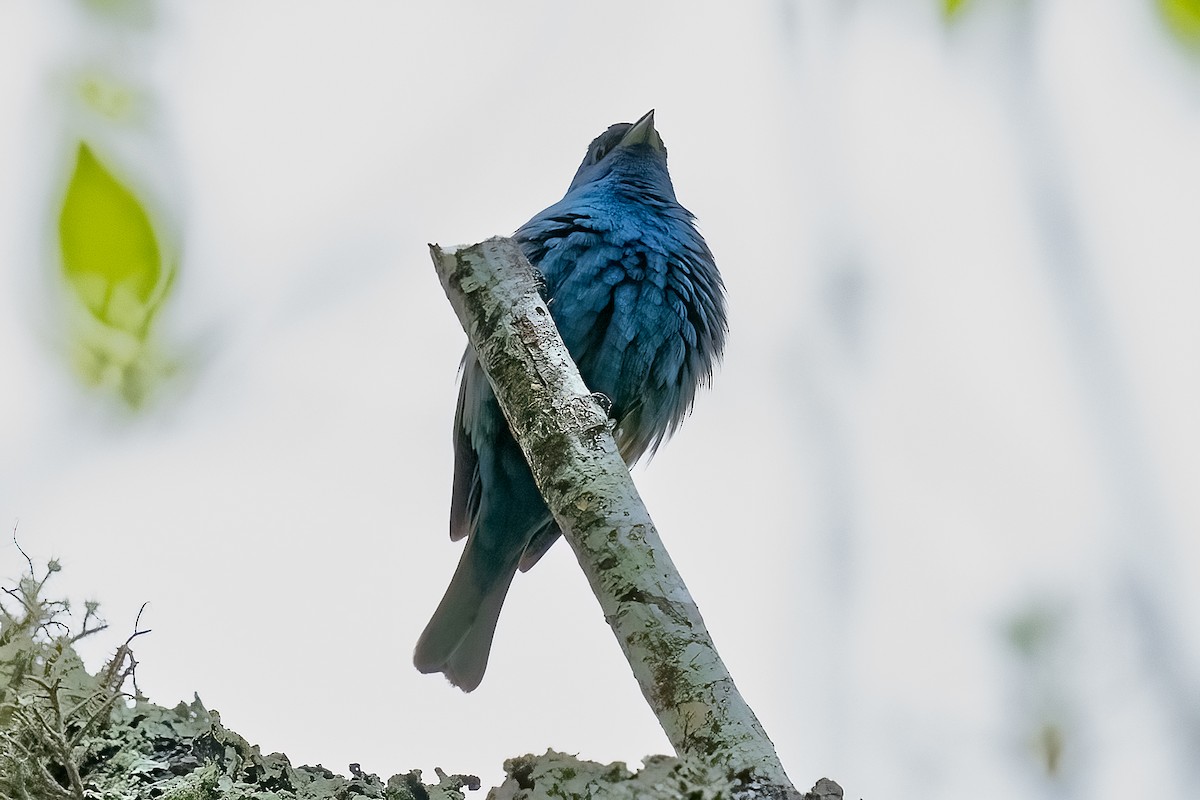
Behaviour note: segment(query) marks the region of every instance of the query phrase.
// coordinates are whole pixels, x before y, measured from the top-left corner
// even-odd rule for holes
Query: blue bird
[[[694,216],[677,202],[667,167],[667,153],[650,112],[635,123],[614,124],[592,142],[564,198],[523,224],[514,236],[528,259],[541,272],[548,308],[588,388],[609,398],[616,442],[628,465],[654,451],[690,411],[698,386],[708,383],[723,349],[727,327],[723,284],[710,250],[693,223]],[[450,520],[451,540],[468,539],[449,588],[417,643],[413,662],[422,673],[443,672],[451,683],[470,693],[482,680],[501,607],[516,571],[530,569],[560,535],[472,348],[467,347],[454,425],[455,461]]]

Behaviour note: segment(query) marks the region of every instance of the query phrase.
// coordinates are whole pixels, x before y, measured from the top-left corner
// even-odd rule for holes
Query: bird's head
[[[584,158],[571,183],[568,193],[584,185],[600,181],[611,175],[620,180],[632,180],[655,183],[665,180],[666,188],[670,191],[670,181],[666,166],[667,150],[654,125],[654,111],[650,110],[635,123],[619,123],[611,126],[591,143]]]

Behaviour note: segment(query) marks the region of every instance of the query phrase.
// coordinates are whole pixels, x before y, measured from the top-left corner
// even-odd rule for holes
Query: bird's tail
[[[501,608],[516,571],[517,562],[497,572],[492,565],[484,564],[470,541],[463,553],[450,585],[418,641],[414,653],[414,664],[421,673],[443,672],[451,683],[467,692],[474,690],[481,681],[487,666],[491,645]]]

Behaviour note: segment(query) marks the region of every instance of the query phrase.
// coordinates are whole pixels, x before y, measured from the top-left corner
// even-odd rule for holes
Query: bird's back
[[[690,408],[698,386],[708,381],[724,344],[725,315],[721,280],[710,253],[687,211],[673,201],[651,193],[626,195],[606,192],[598,196],[568,197],[521,227],[515,236],[545,279],[545,294],[551,314],[589,389],[608,396],[617,425],[615,433],[623,456],[630,464],[655,447],[676,428]]]

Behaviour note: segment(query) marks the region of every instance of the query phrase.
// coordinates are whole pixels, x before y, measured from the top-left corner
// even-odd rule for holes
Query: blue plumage
[[[593,141],[564,198],[523,225],[514,235],[528,258],[544,277],[548,307],[588,387],[611,399],[617,445],[628,464],[657,448],[689,412],[698,386],[708,381],[723,349],[726,327],[723,285],[711,254],[687,210],[677,203],[667,169],[666,150],[654,126],[652,111],[635,123],[615,124]],[[450,524],[451,539],[468,539],[452,582],[415,648],[414,661],[421,672],[443,672],[452,683],[469,692],[481,682],[500,609],[516,570],[530,568],[560,535],[472,350],[467,348],[455,422],[455,465]]]

